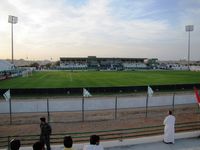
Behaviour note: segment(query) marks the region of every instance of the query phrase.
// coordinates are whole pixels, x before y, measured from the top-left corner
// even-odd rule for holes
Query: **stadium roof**
[[[9,62],[4,60],[0,60],[0,71],[4,71],[11,70],[13,69],[14,65]]]
[[[71,60],[76,59],[88,59],[92,58],[97,59],[114,59],[129,60],[144,60],[148,58],[129,58],[115,57],[99,57],[93,56],[89,56],[87,57],[60,57],[60,60],[66,60],[66,59],[70,60],[71,58]]]

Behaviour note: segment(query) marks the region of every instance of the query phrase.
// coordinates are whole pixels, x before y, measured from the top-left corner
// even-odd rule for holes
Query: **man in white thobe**
[[[175,118],[172,114],[172,111],[168,111],[168,115],[169,114],[165,119],[163,123],[165,125],[164,130],[164,143],[169,144],[174,144],[174,140],[175,128],[174,129],[175,123]]]
[[[85,145],[83,149],[84,150],[104,150],[103,146],[99,144],[100,142],[100,137],[97,135],[91,135],[90,138],[90,145]]]

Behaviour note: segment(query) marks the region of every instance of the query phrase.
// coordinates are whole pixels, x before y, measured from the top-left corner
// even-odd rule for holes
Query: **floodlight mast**
[[[194,30],[194,26],[192,25],[186,25],[185,28],[186,32],[188,32],[188,61],[187,66],[188,64],[188,70],[190,70],[190,66],[189,68],[190,62],[190,32]]]
[[[12,58],[12,63],[14,66],[14,62],[13,57],[14,59],[13,51],[14,47],[13,49],[13,24],[16,24],[18,22],[18,18],[14,16],[9,15],[8,18],[8,23],[11,23],[11,44]]]

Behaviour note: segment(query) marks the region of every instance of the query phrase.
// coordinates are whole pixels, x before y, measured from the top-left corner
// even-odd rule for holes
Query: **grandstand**
[[[0,60],[0,80],[3,80],[9,78],[11,75],[11,71],[15,68],[14,65],[9,62],[4,60]]]
[[[9,62],[4,60],[0,60],[0,72],[7,71],[14,69],[14,65]]]
[[[3,80],[15,77],[22,76],[24,77],[30,75],[28,74],[32,74],[33,69],[34,70],[33,66],[31,69],[31,67],[27,67],[21,68],[17,67],[9,62],[4,60],[0,60],[0,80]]]
[[[63,69],[77,70],[84,69],[88,69],[105,70],[124,70],[143,69],[147,69],[148,67],[146,63],[148,59],[146,58],[98,58],[95,56],[90,56],[86,57],[61,57],[60,60],[60,68]]]

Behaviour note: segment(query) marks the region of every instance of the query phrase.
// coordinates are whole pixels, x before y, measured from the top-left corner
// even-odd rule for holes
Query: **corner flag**
[[[11,97],[10,94],[10,89],[3,94],[3,95],[6,101],[9,101]]]
[[[83,89],[83,97],[88,97],[92,96],[89,92],[89,91],[84,88]]]
[[[194,89],[196,97],[197,102],[199,105],[200,107],[200,97],[198,91],[196,87],[194,87]]]
[[[147,89],[148,96],[152,97],[152,96],[154,92],[150,86],[148,86],[148,91]]]

